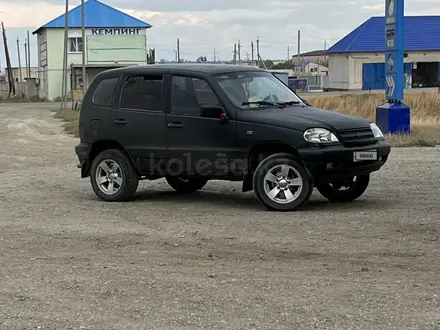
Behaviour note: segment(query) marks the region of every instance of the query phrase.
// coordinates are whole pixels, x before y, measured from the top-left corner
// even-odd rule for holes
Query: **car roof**
[[[210,75],[222,74],[223,73],[242,72],[246,71],[249,72],[265,72],[265,70],[249,66],[226,64],[201,64],[174,63],[170,64],[154,64],[139,66],[129,66],[106,70],[100,73],[99,76],[104,77],[108,75],[121,74],[133,74],[162,73],[202,73]]]

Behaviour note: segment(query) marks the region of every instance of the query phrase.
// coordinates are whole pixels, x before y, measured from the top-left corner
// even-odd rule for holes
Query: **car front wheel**
[[[126,201],[132,198],[138,188],[139,178],[129,158],[121,151],[117,149],[110,149],[102,152],[96,156],[91,165],[90,177],[92,187],[95,193],[101,200],[109,202],[119,202]]]
[[[172,177],[166,177],[166,180],[171,187],[176,191],[180,193],[190,193],[195,192],[201,189],[205,186],[208,181],[209,180],[207,180],[203,178],[192,178]]]
[[[281,211],[293,211],[297,210],[307,202],[311,195],[313,188],[311,180],[301,162],[296,158],[289,154],[274,154],[263,160],[258,166],[254,174],[253,181],[254,192],[258,200],[270,210]]]
[[[320,194],[327,199],[332,202],[350,202],[355,200],[364,194],[369,184],[370,175],[362,175],[337,182],[318,184],[316,187]]]

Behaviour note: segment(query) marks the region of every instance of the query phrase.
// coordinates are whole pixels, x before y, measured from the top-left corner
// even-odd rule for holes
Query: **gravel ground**
[[[303,211],[294,213],[277,213],[264,211],[252,194],[242,194],[238,183],[211,182],[201,193],[179,197],[162,181],[142,182],[135,202],[120,204],[107,204],[96,200],[88,180],[80,179],[73,147],[79,141],[63,134],[59,121],[50,116],[50,104],[2,105],[0,109],[0,180],[0,329],[314,329],[440,329],[440,198],[438,193],[440,161],[440,148],[393,149],[389,163],[373,176],[370,190],[356,202],[344,205],[329,204],[315,192]]]

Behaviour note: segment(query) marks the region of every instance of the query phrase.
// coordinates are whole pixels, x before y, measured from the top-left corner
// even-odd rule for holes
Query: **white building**
[[[385,17],[372,17],[334,45],[328,50],[329,62],[329,88],[336,90],[376,90],[385,89]],[[424,87],[438,87],[440,79],[440,16],[410,16],[405,18],[405,39],[404,43],[406,56],[404,60],[405,88]]]
[[[84,6],[85,16],[86,37],[83,41],[81,28],[82,24],[81,5],[73,9],[68,14],[69,23],[68,36],[68,92],[81,89],[84,82],[87,87],[94,77],[101,71],[116,67],[132,65],[147,65],[147,45],[146,32],[151,25],[115,9],[97,0],[87,0]],[[65,15],[63,14],[38,29],[32,34],[37,34],[39,50],[38,54],[39,72],[39,93],[41,98],[53,99],[61,96],[62,89],[64,43],[64,27]],[[82,52],[84,48],[86,59],[86,76],[83,82],[82,72]]]

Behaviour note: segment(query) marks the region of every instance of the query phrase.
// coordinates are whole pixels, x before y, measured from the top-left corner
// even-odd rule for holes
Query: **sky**
[[[383,16],[385,1],[367,0],[202,0],[164,0],[156,1],[134,0],[101,0],[107,4],[153,25],[147,36],[148,48],[156,48],[156,57],[171,60],[175,58],[176,38],[180,39],[181,57],[186,60],[194,60],[201,56],[205,56],[211,61],[214,57],[214,48],[217,60],[232,60],[234,43],[241,43],[241,58],[246,59],[247,55],[251,56],[251,42],[255,42],[258,36],[260,41],[260,53],[263,59],[286,59],[290,56],[297,54],[297,31],[301,29],[301,52],[323,49],[325,44],[329,47],[372,16]],[[17,38],[19,39],[22,65],[24,65],[24,43],[27,29],[31,32],[63,13],[65,4],[64,0],[0,0],[0,21],[4,22],[7,33],[9,50],[13,67],[18,65]],[[440,15],[440,0],[405,0],[405,15]],[[36,36],[31,35],[31,65],[37,65],[36,47]],[[3,41],[0,40],[0,65],[3,69],[5,65]],[[72,8],[80,4],[80,0],[70,0],[69,3]]]

